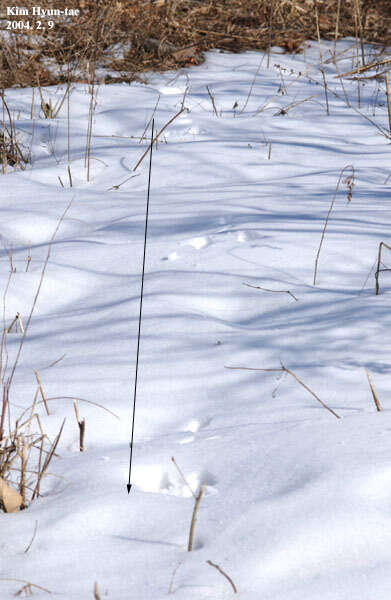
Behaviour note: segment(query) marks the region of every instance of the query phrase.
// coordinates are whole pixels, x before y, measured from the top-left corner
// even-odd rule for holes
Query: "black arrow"
[[[139,355],[141,331],[142,311],[145,267],[146,249],[148,222],[149,210],[150,190],[152,159],[154,128],[154,119],[152,120],[151,139],[149,169],[147,195],[146,215],[145,222],[144,249],[143,254],[142,274],[141,283],[140,302],[139,315],[138,334],[136,360],[135,377],[134,390],[132,424],[131,435],[130,450],[129,477],[127,487],[128,494],[129,494],[132,486],[131,481],[132,460],[133,454],[133,444],[135,419],[136,401],[137,391],[138,373]]]

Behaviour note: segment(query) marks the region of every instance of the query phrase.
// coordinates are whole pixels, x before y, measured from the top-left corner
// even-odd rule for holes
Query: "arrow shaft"
[[[145,225],[144,242],[143,257],[141,282],[140,301],[139,312],[138,331],[136,356],[135,379],[134,385],[133,406],[131,435],[130,450],[129,475],[128,485],[130,486],[132,465],[135,418],[137,393],[138,376],[139,356],[141,332],[142,312],[143,303],[144,283],[146,252],[148,224],[151,176],[153,143],[151,145],[150,152],[149,167],[146,210]],[[154,127],[154,118],[152,121],[152,127],[151,138],[153,141]]]

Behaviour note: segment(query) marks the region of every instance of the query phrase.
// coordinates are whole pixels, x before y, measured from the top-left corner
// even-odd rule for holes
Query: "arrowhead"
[[[127,489],[129,495],[132,486],[130,485],[132,484],[127,484]]]

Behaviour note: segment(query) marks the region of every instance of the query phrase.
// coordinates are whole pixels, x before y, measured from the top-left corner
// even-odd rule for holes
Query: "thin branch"
[[[299,301],[297,297],[291,292],[288,290],[273,290],[259,286],[256,286],[243,282],[243,286],[244,285],[248,287],[265,291],[275,293],[286,293],[292,297],[295,301]]]
[[[226,366],[225,368],[232,370],[248,370],[252,371],[273,372],[284,372],[290,375],[320,403],[323,407],[337,418],[340,419],[341,417],[332,409],[323,402],[305,383],[301,381],[297,375],[294,372],[287,368],[282,364],[280,368],[268,369],[256,368],[242,367],[238,367]]]

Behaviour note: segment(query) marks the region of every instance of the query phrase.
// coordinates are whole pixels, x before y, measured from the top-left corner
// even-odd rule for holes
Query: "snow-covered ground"
[[[53,438],[66,416],[64,432],[43,487],[44,495],[19,514],[0,514],[0,578],[29,580],[68,600],[93,599],[93,584],[97,581],[102,600],[224,599],[234,595],[230,583],[206,561],[216,563],[233,579],[242,600],[389,600],[391,593],[391,407],[390,274],[381,274],[381,294],[375,297],[374,268],[379,242],[391,240],[390,143],[363,115],[388,128],[384,83],[374,79],[362,80],[359,115],[357,81],[345,79],[349,108],[332,62],[324,66],[329,88],[330,116],[326,111],[316,43],[302,56],[272,54],[269,70],[266,57],[257,52],[233,55],[211,51],[204,65],[179,72],[151,75],[147,84],[101,86],[98,91],[91,152],[92,178],[87,184],[84,157],[89,101],[87,85],[74,85],[70,102],[73,189],[68,184],[66,103],[56,120],[40,119],[37,93],[34,124],[30,119],[32,90],[9,89],[5,94],[21,131],[33,133],[32,166],[1,177],[1,233],[0,287],[4,290],[9,273],[9,248],[16,268],[6,300],[7,325],[18,310],[26,321],[54,227],[69,201],[74,199],[56,238],[40,296],[10,393],[14,418],[33,401],[38,370],[47,397],[79,397],[103,405],[119,418],[96,406],[79,401],[80,416],[86,418],[86,452],[80,453],[72,399],[51,400],[49,417],[39,408],[43,429]],[[130,136],[141,136],[160,94],[155,120],[159,129],[180,109],[186,87],[185,112],[168,127],[154,153],[131,494],[126,494],[143,245],[148,159],[143,161],[132,179],[113,189],[127,179],[146,147]],[[317,286],[312,285],[315,259],[326,217],[342,168],[354,165],[354,194],[348,203],[346,183],[341,183],[320,253]],[[207,487],[199,507],[193,552],[186,549],[194,500],[170,458],[174,457],[195,494],[203,481]],[[342,418],[337,419],[289,374],[226,369],[230,366],[279,369],[281,361]],[[352,39],[338,43],[340,72],[352,71]],[[11,599],[23,583],[0,580],[0,598]],[[364,369],[368,367],[384,410],[377,413]],[[8,334],[10,365],[21,334]],[[250,288],[243,283],[272,290],[289,290],[292,295]],[[64,90],[44,90],[55,101]],[[33,261],[25,273],[29,242]],[[311,98],[279,115],[279,109]],[[30,549],[25,553],[37,522],[37,533]],[[34,588],[34,597],[45,597],[47,593]],[[325,60],[333,44],[323,44]],[[214,98],[217,116],[206,87]]]

